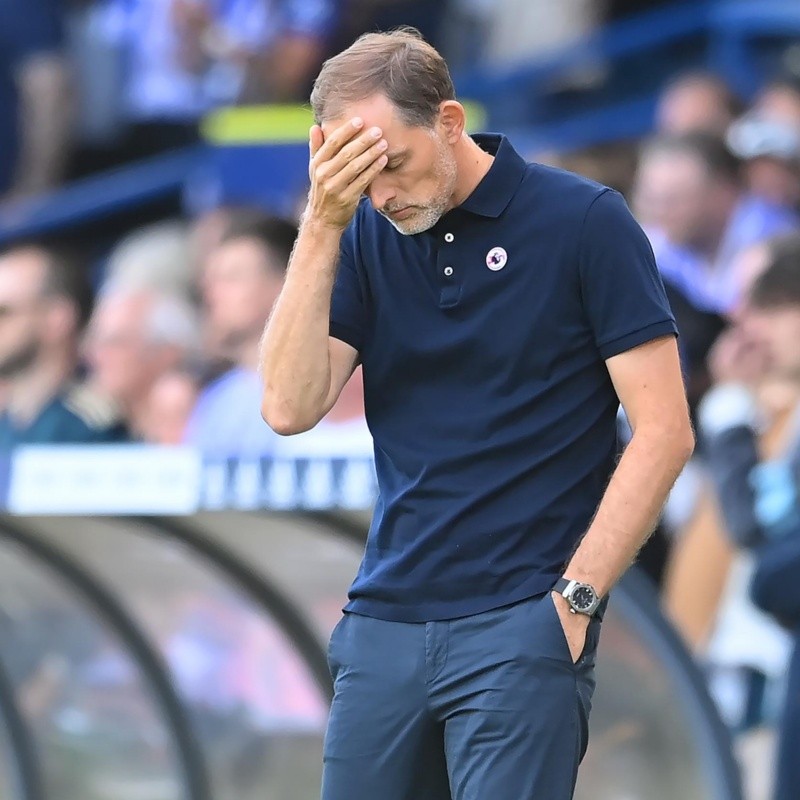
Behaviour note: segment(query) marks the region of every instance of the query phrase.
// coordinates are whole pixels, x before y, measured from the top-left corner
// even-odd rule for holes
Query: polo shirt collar
[[[494,160],[489,170],[475,189],[458,208],[465,211],[482,216],[496,218],[500,216],[510,203],[524,176],[526,167],[524,159],[519,155],[505,136],[500,134],[476,134],[471,137],[482,149],[494,155]]]

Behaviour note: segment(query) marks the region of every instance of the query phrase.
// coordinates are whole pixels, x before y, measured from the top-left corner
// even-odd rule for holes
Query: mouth
[[[414,212],[413,206],[409,206],[393,211],[387,212],[387,216],[391,217],[392,219],[399,220],[404,220]]]

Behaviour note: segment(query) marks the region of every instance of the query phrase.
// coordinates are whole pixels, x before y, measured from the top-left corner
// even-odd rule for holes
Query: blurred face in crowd
[[[65,300],[46,296],[43,290],[47,272],[46,255],[33,247],[9,252],[0,258],[0,379],[12,376],[31,369],[48,349],[61,346],[74,332],[75,319],[73,310]]]
[[[185,430],[197,398],[198,388],[196,381],[188,374],[172,370],[158,378],[153,385],[149,394],[141,432],[145,441],[155,444],[168,445],[176,445],[183,442]]]
[[[789,207],[795,207],[800,201],[800,170],[796,164],[786,160],[769,157],[759,157],[748,161],[745,166],[746,182],[751,192],[763,198],[772,203]]]
[[[776,85],[766,88],[759,96],[754,105],[754,110],[762,117],[784,123],[794,127],[800,129],[800,93],[787,86]]]
[[[731,114],[724,89],[714,80],[699,78],[693,78],[678,83],[667,90],[662,96],[656,113],[658,130],[664,133],[681,134],[700,131],[722,135],[732,120]]]
[[[208,323],[212,336],[232,351],[260,337],[265,323],[282,287],[284,265],[276,263],[276,257],[260,242],[251,238],[238,238],[222,243],[210,256],[204,273],[203,293]]]
[[[453,146],[447,141],[441,119],[431,128],[405,125],[394,106],[385,96],[379,94],[349,106],[339,119],[323,122],[322,129],[326,136],[352,118],[358,116],[365,120],[366,125],[380,127],[388,144],[388,164],[372,181],[366,193],[373,207],[387,219],[402,234],[411,235],[430,229],[451,207],[456,186],[457,168]]]
[[[788,303],[764,308],[748,308],[745,314],[744,324],[748,333],[763,346],[766,353],[770,373],[776,377],[793,381],[800,381],[800,313],[800,303]]]
[[[738,195],[735,187],[711,175],[700,160],[691,153],[656,151],[643,155],[636,177],[633,202],[635,212],[644,225],[660,228],[672,242],[678,245],[705,250],[715,247]]]
[[[124,406],[140,400],[149,392],[156,379],[180,360],[181,351],[173,346],[153,342],[148,334],[148,315],[152,308],[152,298],[145,294],[104,297],[97,305],[89,327],[86,352],[95,385]]]

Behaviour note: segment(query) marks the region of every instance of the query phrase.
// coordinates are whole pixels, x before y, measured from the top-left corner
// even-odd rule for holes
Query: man
[[[700,132],[723,136],[729,126],[742,110],[742,104],[722,79],[713,73],[702,71],[692,71],[673,77],[660,93],[656,113],[656,127],[662,134],[677,135]]]
[[[111,283],[102,291],[90,323],[86,346],[91,384],[119,405],[133,437],[143,438],[148,430],[151,392],[160,378],[169,372],[191,362],[199,336],[199,328],[194,308],[180,295]]]
[[[234,366],[209,385],[201,394],[187,427],[186,441],[197,446],[206,454],[217,457],[269,455],[272,451],[277,437],[263,423],[258,412],[261,384],[257,371],[259,340],[266,320],[280,291],[297,230],[291,222],[262,214],[258,219],[246,212],[241,218],[234,214],[229,227],[220,244],[210,255],[204,273],[202,287],[210,339],[233,361]]]
[[[7,451],[20,444],[109,442],[125,439],[125,431],[113,407],[73,381],[78,359],[78,341],[91,309],[91,296],[82,269],[62,254],[36,246],[19,246],[0,255],[0,381],[4,388],[4,409],[0,417],[0,451]]]
[[[696,133],[657,139],[647,144],[642,153],[635,183],[634,201],[637,218],[643,221],[653,246],[659,268],[666,282],[682,293],[694,307],[701,311],[724,314],[736,306],[741,292],[732,264],[743,249],[762,239],[797,228],[797,218],[788,210],[744,193],[738,163],[720,140],[705,134]]]
[[[523,161],[502,135],[467,136],[464,114],[441,56],[412,31],[368,35],[324,65],[311,98],[318,124],[311,129],[310,196],[285,282],[263,340],[263,416],[275,430],[285,435],[309,429],[322,418],[359,361],[363,364],[366,414],[374,439],[380,493],[362,566],[329,647],[335,691],[324,753],[323,800],[570,798],[585,747],[601,612],[610,589],[634,558],[694,445],[678,363],[674,324],[645,238],[617,193],[573,175]],[[633,427],[633,437],[616,470],[616,414],[621,399]]]
[[[789,671],[788,693],[782,717],[775,800],[795,798],[800,774],[796,755],[800,734],[797,715],[800,708],[800,595],[797,590],[800,573],[800,348],[796,347],[800,331],[800,236],[775,246],[769,267],[754,281],[739,328],[731,331],[715,350],[715,368],[719,381],[701,404],[700,419],[711,471],[728,531],[738,545],[750,551],[746,558],[755,564],[753,592],[755,602],[793,632],[796,648]],[[736,639],[734,649],[740,660],[749,659],[750,672],[761,671],[762,697],[764,674],[782,687],[786,676],[786,661],[780,659],[781,648],[775,646],[776,634],[762,623],[759,629],[742,615],[743,604],[740,600],[731,627]],[[782,401],[765,403],[765,388]],[[745,584],[735,588],[745,598],[749,587]]]

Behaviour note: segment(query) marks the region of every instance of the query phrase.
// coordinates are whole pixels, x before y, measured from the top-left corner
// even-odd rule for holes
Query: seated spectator
[[[188,427],[186,441],[199,447],[207,454],[219,457],[242,455],[264,455],[272,452],[277,437],[262,420],[260,413],[262,386],[257,370],[260,339],[267,319],[282,287],[285,271],[296,236],[296,227],[290,222],[267,216],[255,221],[248,216],[241,224],[233,222],[207,263],[202,287],[207,319],[213,341],[218,342],[235,366],[220,376],[202,392]]]
[[[91,297],[81,265],[75,264],[63,254],[34,245],[17,247],[0,256],[0,381],[3,385],[4,409],[0,419],[0,451],[7,451],[19,444],[112,442],[126,439],[126,432],[114,407],[75,381],[80,335],[90,313]]]
[[[199,211],[192,221],[189,233],[189,243],[192,279],[199,293],[203,277],[209,258],[221,243],[227,231],[232,224],[241,225],[246,219],[255,223],[264,217],[263,209],[247,206],[220,205]]]
[[[679,290],[690,303],[701,311],[726,314],[738,303],[741,292],[732,265],[743,249],[760,240],[781,233],[797,229],[798,218],[787,210],[746,194],[741,182],[738,163],[721,141],[703,134],[689,134],[682,136],[657,139],[645,145],[640,161],[634,194],[634,210],[648,232],[663,279]]]
[[[800,333],[800,238],[792,249],[784,245],[775,250],[771,263],[755,280],[737,324],[718,344],[714,356],[717,384],[704,399],[699,413],[700,429],[706,446],[707,460],[729,536],[741,550],[737,569],[732,573],[722,623],[727,630],[725,651],[737,653],[741,665],[749,669],[749,694],[761,695],[782,680],[786,663],[786,638],[777,628],[758,618],[747,600],[747,588],[752,570],[753,553],[800,532],[800,510],[796,501],[800,459],[800,349],[796,346]],[[792,783],[793,791],[780,797],[794,796],[797,783]]]
[[[63,52],[63,22],[59,3],[48,0],[0,0],[0,201],[13,199],[50,189],[61,181],[66,164],[72,119],[72,96],[69,89],[68,71]]]
[[[187,425],[197,400],[199,388],[197,378],[189,371],[177,369],[165,373],[155,380],[148,396],[141,424],[141,437],[147,443],[163,445],[177,445],[182,443],[186,434]]]
[[[675,76],[667,83],[660,95],[656,112],[656,128],[659,133],[669,135],[681,135],[689,133],[700,132],[722,137],[731,123],[742,112],[742,104],[723,79],[713,73],[702,71],[693,71]]]
[[[141,439],[147,429],[151,391],[161,377],[193,360],[199,335],[197,316],[192,306],[178,295],[110,284],[102,291],[90,322],[86,344],[86,355],[90,370],[89,379],[92,385],[116,402],[121,408],[132,435]]]
[[[133,158],[195,142],[198,136],[197,123],[210,109],[242,102],[286,101],[304,96],[311,77],[324,56],[324,45],[335,17],[333,0],[289,0],[279,3],[262,0],[237,0],[221,3],[210,0],[105,0],[105,25],[109,36],[118,42],[124,52],[127,69],[123,90],[125,113],[132,126],[127,156]]]
[[[231,225],[238,227],[250,224],[256,224],[264,218],[264,210],[255,206],[241,205],[223,205],[199,212],[192,222],[189,235],[193,295],[200,299],[202,295],[202,285],[210,257],[217,250]],[[228,333],[218,327],[209,316],[205,315],[202,320],[202,351],[204,356],[206,376],[210,379],[229,369],[232,363],[226,349],[226,343],[219,338],[225,338]],[[308,196],[304,193],[304,206]]]

